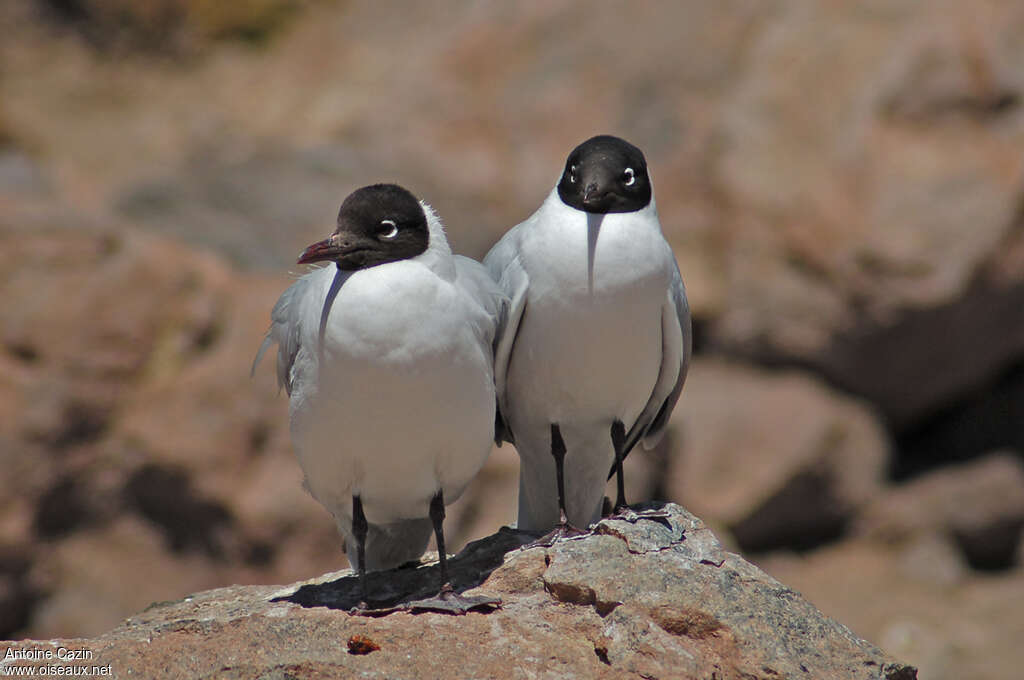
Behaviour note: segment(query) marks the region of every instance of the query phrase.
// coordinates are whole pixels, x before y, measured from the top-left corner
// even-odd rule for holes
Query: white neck
[[[444,228],[440,219],[431,207],[426,202],[420,201],[426,217],[428,227],[429,239],[428,248],[421,254],[411,259],[422,263],[443,278],[449,279],[455,276],[455,267],[451,249],[447,240]]]

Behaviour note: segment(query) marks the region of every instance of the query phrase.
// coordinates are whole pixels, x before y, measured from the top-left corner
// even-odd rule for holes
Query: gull
[[[493,372],[494,349],[508,301],[478,261],[452,254],[438,215],[406,189],[393,184],[376,184],[356,190],[342,202],[334,232],[326,239],[308,246],[297,263],[333,263],[302,276],[282,294],[271,312],[272,324],[255,360],[254,367],[268,348],[277,343],[277,377],[289,396],[290,434],[309,491],[333,516],[359,575],[363,611],[369,607],[366,571],[392,568],[422,556],[433,529],[440,559],[441,587],[438,597],[415,604],[420,608],[458,612],[498,602],[490,597],[469,598],[455,593],[449,580],[443,528],[445,505],[457,500],[484,463],[494,441],[496,399]]]
[[[628,516],[621,461],[639,441],[646,450],[658,444],[683,387],[691,353],[690,313],[683,282],[672,250],[662,234],[644,154],[638,148],[617,137],[602,135],[587,140],[570,152],[558,182],[534,214],[507,232],[484,258],[484,265],[512,300],[507,325],[495,359],[499,406],[498,439],[514,443],[521,460],[517,528],[542,532],[557,526],[550,539],[583,533],[580,529],[600,519],[606,479],[617,472],[616,511]]]

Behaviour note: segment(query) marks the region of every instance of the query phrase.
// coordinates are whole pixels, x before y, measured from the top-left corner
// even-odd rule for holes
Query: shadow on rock
[[[391,570],[368,572],[367,587],[372,599],[367,603],[371,611],[365,613],[383,615],[405,609],[404,604],[434,597],[439,591],[440,567],[436,562],[429,565],[410,563]],[[496,534],[470,543],[457,555],[448,561],[451,585],[456,593],[461,594],[483,584],[494,570],[503,564],[505,554],[533,540],[537,535],[503,526]],[[351,610],[357,607],[361,600],[358,576],[354,573],[328,582],[302,585],[290,595],[273,598],[273,602],[287,601],[306,607],[326,607],[332,609]]]

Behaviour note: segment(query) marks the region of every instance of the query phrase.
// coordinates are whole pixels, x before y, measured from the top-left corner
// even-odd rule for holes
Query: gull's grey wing
[[[496,339],[495,350],[495,381],[498,399],[498,410],[496,414],[495,442],[500,445],[504,440],[514,444],[514,435],[508,426],[503,413],[507,411],[507,374],[513,348],[521,321],[525,311],[529,278],[519,259],[519,241],[522,224],[506,233],[484,258],[484,267],[508,298],[502,323],[502,331]]]
[[[638,442],[642,442],[644,449],[649,450],[655,447],[663,435],[670,416],[684,386],[692,352],[692,337],[690,311],[683,282],[677,266],[673,259],[673,273],[665,304],[662,309],[662,360],[658,378],[648,402],[626,436],[624,456],[628,454]],[[615,473],[613,465],[609,478]]]
[[[496,350],[498,342],[501,336],[508,303],[508,298],[481,263],[471,258],[455,254],[454,259],[457,276],[457,282],[460,289],[471,297],[484,311],[490,323],[489,327],[485,329],[488,342],[492,344],[492,349]]]
[[[300,347],[300,314],[301,302],[312,284],[313,272],[302,277],[285,290],[276,303],[271,313],[271,325],[255,357],[252,368],[253,374],[264,354],[273,344],[278,344],[277,367],[278,387],[284,387],[290,396],[292,389],[291,371]]]

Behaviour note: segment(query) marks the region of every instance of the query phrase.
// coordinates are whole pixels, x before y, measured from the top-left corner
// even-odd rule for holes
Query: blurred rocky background
[[[333,522],[303,490],[288,441],[286,399],[276,390],[270,361],[248,375],[275,298],[290,282],[297,252],[330,231],[341,198],[373,180],[401,182],[439,209],[457,251],[480,257],[503,231],[531,213],[554,183],[568,149],[594,133],[618,133],[647,151],[663,225],[676,251],[695,313],[696,360],[664,446],[628,459],[630,497],[674,499],[710,523],[726,541],[859,634],[921,669],[922,678],[1008,678],[1024,664],[1024,62],[1024,2],[727,0],[618,3],[319,0],[4,0],[0,5],[0,576],[0,638],[86,636],[102,632],[151,603],[230,583],[285,583],[317,575],[345,564]],[[448,514],[453,549],[514,519],[518,459],[506,445]]]

